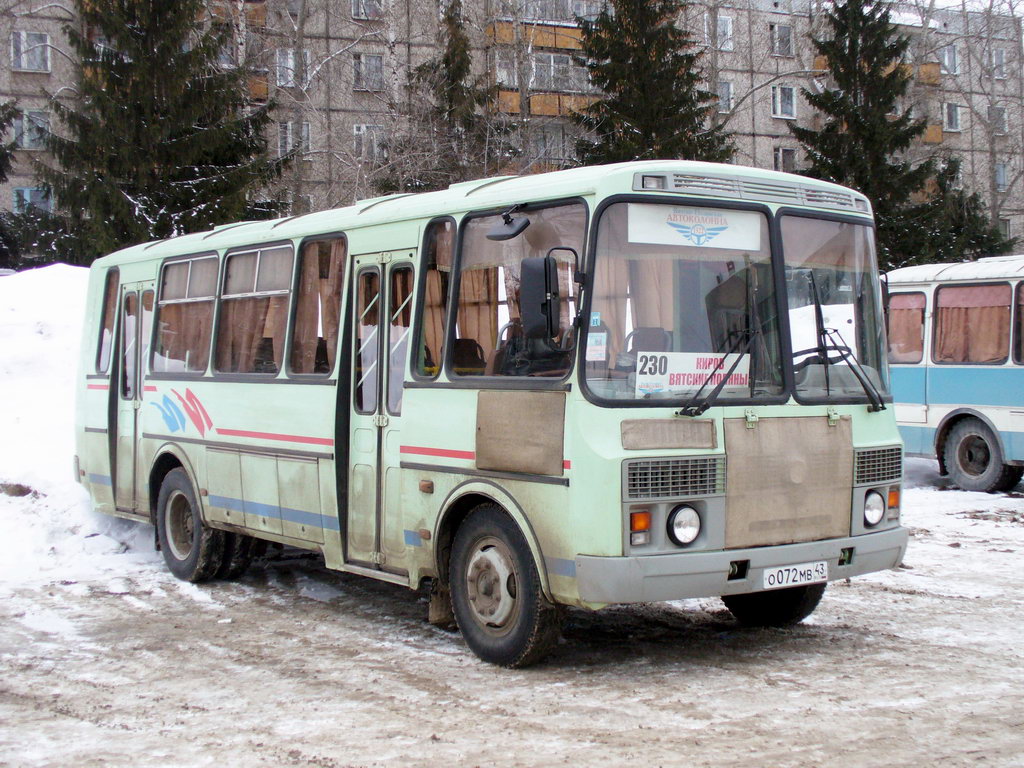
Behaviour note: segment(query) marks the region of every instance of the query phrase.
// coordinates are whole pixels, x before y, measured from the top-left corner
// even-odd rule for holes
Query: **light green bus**
[[[897,566],[908,536],[900,524],[901,443],[892,413],[870,205],[861,195],[832,184],[749,168],[678,161],[648,161],[460,183],[438,193],[392,195],[337,209],[269,221],[245,222],[129,248],[96,260],[91,270],[77,409],[77,474],[101,512],[156,524],[158,545],[173,575],[191,581],[237,577],[248,567],[259,539],[322,553],[327,567],[431,591],[431,620],[456,621],[469,647],[485,661],[519,667],[540,659],[556,641],[565,605],[595,610],[613,604],[719,596],[742,624],[779,625],[801,620],[813,611],[829,581]]]

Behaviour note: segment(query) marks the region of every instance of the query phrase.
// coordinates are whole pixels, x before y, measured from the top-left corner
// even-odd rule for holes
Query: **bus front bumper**
[[[581,601],[593,604],[651,602],[746,593],[762,590],[762,573],[767,568],[823,561],[828,562],[828,580],[832,581],[896,567],[902,561],[908,541],[908,530],[899,527],[885,531],[845,538],[757,548],[647,556],[607,557],[579,555],[575,558],[577,583]],[[747,569],[743,578],[729,578],[731,564],[747,562]],[[838,565],[843,549],[854,550],[847,565]]]

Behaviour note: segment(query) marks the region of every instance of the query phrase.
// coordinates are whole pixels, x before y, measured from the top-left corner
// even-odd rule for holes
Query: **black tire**
[[[202,521],[200,511],[192,485],[184,469],[176,468],[166,475],[160,489],[157,506],[157,531],[159,543],[166,565],[173,575],[180,579],[191,582],[200,582],[213,578],[221,566],[224,550],[224,532],[207,527]]]
[[[825,591],[826,584],[815,584],[789,588],[722,597],[723,602],[736,619],[745,626],[758,627],[780,627],[795,624],[803,620],[813,612],[819,603]]]
[[[255,554],[255,539],[248,535],[233,533],[224,533],[224,547],[219,568],[215,576],[220,579],[233,580],[242,576],[249,567]]]
[[[1021,480],[1022,468],[1005,464],[1003,454],[998,440],[989,427],[977,418],[965,418],[955,424],[947,437],[944,448],[944,460],[947,471],[953,483],[964,490],[989,492],[1010,490]]]
[[[560,612],[543,597],[538,572],[526,541],[514,521],[496,504],[485,504],[476,508],[461,525],[454,538],[449,577],[453,611],[460,630],[468,646],[478,657],[487,662],[511,668],[525,667],[542,659],[558,641],[560,626]]]

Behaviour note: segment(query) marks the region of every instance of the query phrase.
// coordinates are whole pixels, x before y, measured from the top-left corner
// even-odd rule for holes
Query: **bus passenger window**
[[[889,362],[900,364],[920,363],[923,356],[923,346],[925,303],[924,293],[891,294],[889,305],[888,334]]]
[[[425,240],[424,253],[424,293],[419,328],[419,339],[415,371],[419,375],[433,377],[437,375],[442,361],[448,303],[450,275],[453,261],[455,240],[455,225],[450,219],[431,224]]]
[[[346,239],[341,237],[335,239],[307,241],[302,246],[300,258],[298,290],[290,362],[291,374],[328,374],[333,370],[338,344],[340,304],[346,257]]]
[[[119,285],[119,274],[117,268],[111,270],[107,273],[102,314],[102,323],[97,358],[96,373],[106,373],[109,367],[114,334],[114,325]]]
[[[135,398],[137,348],[136,344],[137,332],[136,325],[138,312],[137,307],[137,293],[128,293],[125,297],[123,308],[122,342],[121,394],[126,400]]]
[[[573,323],[577,310],[577,287],[573,279],[574,259],[568,248],[582,255],[587,209],[581,204],[570,204],[522,212],[531,222],[522,233],[508,240],[490,240],[486,235],[502,222],[501,215],[475,217],[466,223],[461,252],[458,304],[451,371],[455,375],[518,376],[563,376],[571,365],[575,340]],[[523,335],[519,303],[521,261],[526,258],[547,256],[551,249],[558,249],[551,254],[556,261],[560,297],[558,331],[553,339],[528,339]]]
[[[957,363],[986,363],[995,364],[1005,362],[1008,356],[1011,309],[1011,287],[1007,283],[969,286],[949,285],[937,288],[934,334],[933,356],[934,362]]]
[[[409,334],[411,329],[411,316],[413,285],[413,271],[411,267],[398,267],[391,272],[389,312],[389,345],[388,398],[387,403],[388,411],[394,415],[400,415],[404,383],[404,372],[408,349]]]
[[[1016,314],[1016,323],[1014,347],[1014,361],[1019,364],[1024,364],[1024,282],[1017,284],[1016,295],[1016,301],[1017,305]]]
[[[228,254],[216,348],[216,368],[217,372],[275,374],[280,371],[284,356],[284,343],[293,260],[291,246],[278,247]]]
[[[377,409],[377,398],[379,371],[378,363],[380,284],[379,277],[376,271],[366,271],[359,275],[357,288],[356,315],[356,332],[354,406],[358,413],[374,413]]]
[[[152,363],[152,372],[205,372],[208,362],[218,264],[215,255],[167,263],[163,269],[158,300],[157,334]]]

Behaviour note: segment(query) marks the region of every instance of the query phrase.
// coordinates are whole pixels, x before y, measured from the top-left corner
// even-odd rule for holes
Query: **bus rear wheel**
[[[476,508],[458,529],[453,544],[449,573],[453,612],[460,630],[468,646],[483,661],[511,668],[525,667],[542,659],[558,641],[560,624],[558,610],[543,597],[538,572],[526,541],[517,526],[497,505],[487,504]]]
[[[953,482],[963,490],[988,492],[1010,490],[1021,480],[1022,468],[1004,464],[1004,457],[998,440],[992,430],[980,420],[975,418],[966,418],[955,424],[947,437],[944,449],[945,465]]]
[[[723,602],[736,619],[745,626],[756,627],[780,627],[798,623],[813,613],[820,601],[826,588],[826,584],[814,584],[803,586],[722,597]]]
[[[215,576],[222,563],[224,550],[224,532],[208,528],[202,521],[192,484],[183,468],[177,468],[168,472],[161,485],[157,506],[157,536],[166,565],[173,575],[180,579],[191,582],[205,581]]]

